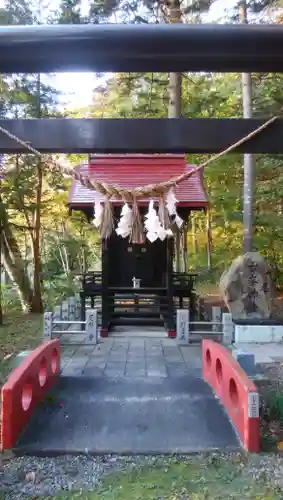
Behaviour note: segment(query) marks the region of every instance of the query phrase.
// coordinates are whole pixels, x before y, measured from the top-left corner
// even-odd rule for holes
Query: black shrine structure
[[[82,320],[85,316],[86,299],[90,298],[93,307],[96,298],[101,298],[101,336],[107,336],[109,331],[117,325],[138,325],[143,326],[164,325],[168,332],[168,337],[176,337],[176,308],[189,306],[191,318],[195,313],[195,274],[187,273],[187,224],[191,211],[199,210],[208,211],[208,200],[204,189],[202,174],[198,172],[175,188],[178,214],[185,222],[180,231],[175,225],[174,237],[167,238],[163,241],[159,240],[152,242],[145,238],[144,244],[131,244],[128,238],[121,238],[114,230],[110,238],[101,241],[101,271],[90,271],[83,273],[81,290]],[[90,155],[88,164],[79,165],[75,168],[85,176],[129,189],[150,183],[161,182],[177,176],[193,167],[187,164],[185,155]],[[90,223],[94,215],[94,202],[103,199],[99,193],[82,186],[79,181],[73,180],[69,197],[69,209],[84,211]],[[123,202],[119,199],[111,198],[115,221],[119,220]],[[138,200],[141,216],[145,214],[148,208],[149,198]],[[140,288],[134,288],[134,278],[140,280]],[[180,252],[178,259],[175,252]]]

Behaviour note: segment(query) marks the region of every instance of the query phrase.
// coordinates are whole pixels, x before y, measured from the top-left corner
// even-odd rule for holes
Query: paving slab
[[[147,376],[152,377],[161,377],[163,378],[168,377],[168,372],[165,366],[163,368],[159,367],[158,368],[149,366],[148,368],[147,366]]]
[[[112,362],[108,362],[104,371],[104,375],[108,377],[121,377],[125,376],[126,366],[125,362],[113,361]]]
[[[50,398],[38,407],[18,443],[15,451],[19,453],[53,455],[64,453],[79,453],[102,454],[108,453],[127,454],[189,453],[215,450],[232,451],[239,449],[240,445],[233,427],[222,406],[214,396],[209,386],[200,378],[191,374],[173,378],[149,377],[138,378],[76,377],[66,377],[62,376],[54,393],[54,398]]]
[[[161,344],[164,346],[166,346],[170,347],[176,343],[177,342],[173,339],[166,338],[162,338],[161,340]]]
[[[108,362],[124,362],[122,363],[126,364],[127,358],[127,353],[112,353],[108,356],[107,361]]]
[[[181,347],[172,339],[165,339],[170,342],[164,344],[164,339],[148,339],[131,338],[121,342],[121,339],[110,339],[105,339],[96,346],[80,346],[63,349],[62,367],[62,374],[68,376],[97,376],[100,374],[113,377],[129,376],[136,377],[159,377],[173,377],[188,373],[188,370],[199,375],[201,374],[201,351],[200,347],[191,346]]]
[[[146,375],[146,368],[145,361],[141,362],[141,361],[136,362],[134,361],[132,362],[128,361],[126,365],[126,367],[125,372],[126,376],[137,377],[145,377]]]
[[[87,364],[80,374],[79,375],[79,376],[94,377],[103,376],[105,372],[105,365],[101,366],[90,366]]]

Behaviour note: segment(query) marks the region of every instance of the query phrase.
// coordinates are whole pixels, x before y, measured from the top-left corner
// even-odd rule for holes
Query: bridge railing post
[[[177,309],[176,328],[176,342],[180,345],[187,345],[189,342],[189,320],[190,318],[188,309]]]
[[[53,319],[52,316],[53,316],[52,312],[45,312],[44,315],[44,341],[50,341],[52,338],[52,323]]]
[[[85,339],[86,343],[90,343],[97,344],[98,342],[98,338],[97,317],[97,310],[95,309],[87,309],[86,312],[86,320]]]
[[[233,322],[232,315],[231,313],[223,313],[222,318],[222,327],[223,339],[222,337],[223,344],[228,346],[231,345],[234,339],[234,326]]]

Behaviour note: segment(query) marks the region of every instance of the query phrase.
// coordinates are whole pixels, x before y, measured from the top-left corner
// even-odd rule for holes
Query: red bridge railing
[[[211,340],[205,339],[202,343],[203,376],[206,381],[213,389],[225,408],[231,419],[235,427],[245,449],[250,452],[258,453],[260,450],[260,430],[259,407],[259,396],[257,388],[242,369],[239,364],[233,357],[229,350],[223,346]]]
[[[58,340],[52,340],[41,345],[36,349],[12,372],[7,381],[2,388],[1,430],[1,446],[2,450],[13,448],[25,427],[35,407],[44,397],[55,382],[60,373],[60,344]]]

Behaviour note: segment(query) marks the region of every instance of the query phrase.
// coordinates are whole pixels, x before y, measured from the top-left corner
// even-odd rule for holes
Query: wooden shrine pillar
[[[102,246],[101,264],[102,268],[102,286],[101,290],[102,306],[102,320],[101,331],[100,333],[101,337],[108,337],[109,323],[109,288],[108,290],[109,284],[109,247],[108,249],[109,240],[103,239],[101,244]]]
[[[172,338],[176,338],[176,331],[174,321],[174,313],[173,290],[173,270],[174,238],[166,238],[166,270],[167,284],[166,282],[167,290],[167,321],[168,337]]]
[[[187,228],[188,230],[188,225],[187,220],[186,220],[183,227],[183,254],[182,252],[183,258],[183,270],[186,274],[188,271],[188,254],[187,237],[188,233]]]
[[[212,239],[211,220],[211,214],[210,209],[208,206],[206,210],[207,228],[207,261],[208,269],[211,269],[212,265]]]
[[[181,272],[181,231],[177,228],[174,236],[175,254],[175,269],[177,273],[180,272]]]

